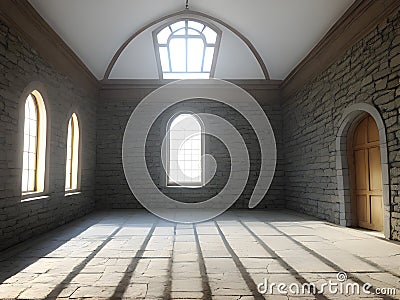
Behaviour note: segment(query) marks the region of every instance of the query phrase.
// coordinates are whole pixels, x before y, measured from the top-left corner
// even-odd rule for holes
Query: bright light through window
[[[170,122],[168,134],[169,139],[168,180],[168,185],[197,186],[201,186],[202,182],[202,153],[203,149],[202,144],[202,129],[200,123],[194,115],[188,114],[181,114],[177,116]]]
[[[198,21],[190,20],[180,20],[161,29],[155,32],[154,39],[158,52],[162,77],[164,79],[205,79],[214,76],[211,73],[215,64],[215,57],[214,57],[220,36],[215,30],[204,24]]]
[[[38,131],[38,109],[35,97],[31,93],[27,99],[25,103],[25,110],[24,133],[24,140],[23,161],[22,184],[22,192],[31,192],[36,191],[37,157]]]
[[[68,190],[74,190],[78,189],[78,177],[79,155],[79,128],[78,119],[75,112],[70,119],[68,124],[67,139],[67,149],[66,172],[66,177],[65,188],[68,192]]]
[[[46,141],[46,132],[47,120],[46,111],[43,99],[40,93],[36,90],[33,90],[28,96],[25,101],[24,113],[24,133],[22,157],[22,171],[21,190],[23,195],[40,192],[44,192],[45,180]]]

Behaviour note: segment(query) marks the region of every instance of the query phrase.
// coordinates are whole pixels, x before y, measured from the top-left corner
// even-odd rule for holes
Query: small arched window
[[[167,169],[167,186],[201,186],[203,183],[203,167],[202,158],[204,150],[202,132],[202,126],[196,115],[184,113],[185,114],[180,114],[172,118],[169,123],[167,133],[168,140]]]
[[[76,190],[78,189],[79,167],[79,144],[80,140],[79,127],[78,119],[75,113],[73,113],[70,119],[68,124],[67,137],[67,146],[66,169],[66,176],[65,187],[66,191]]]
[[[23,194],[38,192],[43,192],[45,183],[45,171],[46,149],[46,130],[47,122],[46,111],[43,100],[39,92],[36,90],[29,94],[25,102],[24,113],[24,129],[23,152],[22,183],[21,189]]]
[[[197,20],[187,19],[183,19],[163,27],[153,32],[153,36],[157,55],[158,66],[160,71],[160,77],[163,79],[206,79],[214,76],[216,57],[221,37],[221,31],[213,26],[205,24]]]

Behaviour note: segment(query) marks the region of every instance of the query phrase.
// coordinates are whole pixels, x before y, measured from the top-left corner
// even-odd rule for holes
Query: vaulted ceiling
[[[271,79],[284,79],[290,72],[308,53],[355,0],[217,0],[190,0],[190,10],[201,12],[221,20],[237,30],[249,40],[259,53],[267,68]],[[98,79],[102,78],[112,58],[117,50],[128,38],[142,27],[159,18],[183,10],[186,2],[182,0],[70,0],[30,0],[31,4],[47,22],[80,58]],[[148,51],[155,51],[151,47]]]

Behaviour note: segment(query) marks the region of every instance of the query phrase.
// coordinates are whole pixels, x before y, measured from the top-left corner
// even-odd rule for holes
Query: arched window
[[[66,191],[69,191],[78,189],[79,164],[79,128],[78,119],[75,113],[73,113],[70,119],[68,124],[67,139],[67,146],[66,169],[66,176],[65,187]]]
[[[24,117],[24,134],[22,180],[21,190],[23,194],[38,192],[43,192],[44,188],[46,151],[46,131],[47,121],[46,112],[43,100],[39,92],[36,90],[29,94],[25,102]]]
[[[167,173],[167,185],[172,186],[201,186],[203,183],[203,169],[202,158],[204,149],[202,133],[202,126],[198,119],[195,115],[184,113],[185,114],[180,114],[172,118],[169,123],[167,132],[168,136]]]
[[[214,27],[205,24],[197,20],[183,19],[161,28],[153,32],[153,36],[158,60],[158,65],[162,79],[206,79],[214,76],[216,58],[221,36],[221,31]]]

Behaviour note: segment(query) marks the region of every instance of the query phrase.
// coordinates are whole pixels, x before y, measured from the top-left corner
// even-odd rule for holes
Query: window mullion
[[[172,67],[171,59],[170,50],[170,46],[168,41],[167,52],[168,56],[169,68],[169,69],[171,73],[173,72]]]
[[[201,72],[204,72],[204,61],[207,47],[206,43],[202,43],[204,44],[203,50],[202,61],[201,68]]]

